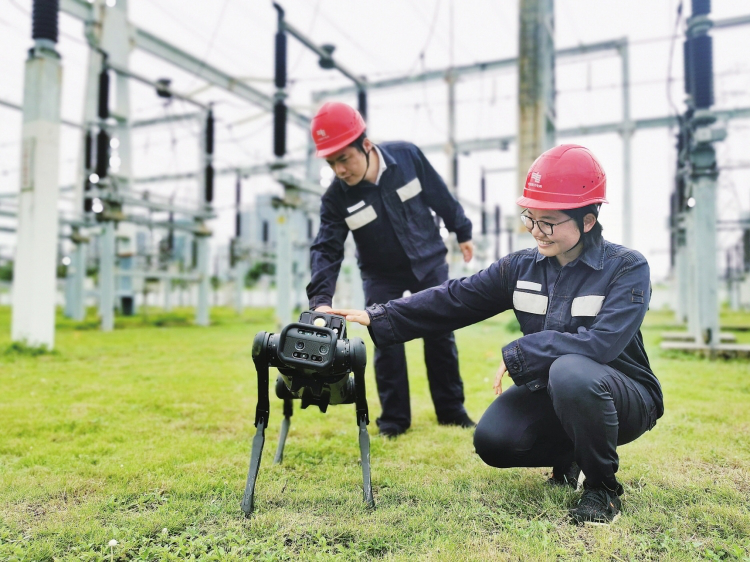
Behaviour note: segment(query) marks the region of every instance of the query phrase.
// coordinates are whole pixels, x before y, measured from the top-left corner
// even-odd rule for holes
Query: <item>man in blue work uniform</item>
[[[619,464],[616,447],[634,440],[654,426],[664,409],[661,387],[650,366],[640,331],[650,297],[649,265],[639,252],[603,240],[598,219],[599,206],[606,201],[606,176],[598,161],[585,147],[563,144],[544,153],[532,164],[519,205],[524,208],[520,219],[536,240],[536,247],[510,254],[479,273],[385,304],[377,304],[364,311],[333,310],[367,326],[376,345],[383,346],[469,325],[513,308],[524,336],[505,345],[493,387],[499,396],[489,407],[478,424],[474,437],[475,450],[486,463],[499,468],[553,466],[550,484],[577,488],[581,471],[585,476],[583,496],[569,514],[576,523],[608,524],[620,516],[622,487],[615,477]],[[503,391],[501,384],[506,371],[516,384]]]
[[[311,280],[307,288],[310,309],[330,312],[348,233],[353,232],[367,306],[401,297],[407,291],[414,293],[440,284],[448,279],[447,249],[439,233],[432,211],[442,218],[448,230],[456,233],[465,262],[473,257],[472,226],[461,206],[449,192],[444,182],[417,147],[407,142],[384,143],[376,146],[365,135],[365,124],[359,112],[343,103],[330,102],[323,105],[312,121],[311,131],[319,157],[325,158],[337,176],[321,199],[321,227],[311,249]],[[424,354],[430,391],[439,424],[474,427],[464,407],[463,384],[459,373],[458,356],[453,332],[446,330],[424,339]],[[410,427],[411,415],[405,351],[402,344],[375,351],[374,366],[382,414],[377,420],[380,434],[389,437],[400,435]]]

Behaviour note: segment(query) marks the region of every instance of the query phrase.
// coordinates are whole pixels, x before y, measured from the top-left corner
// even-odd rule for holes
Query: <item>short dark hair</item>
[[[366,131],[364,131],[361,135],[354,140],[349,146],[353,146],[354,147],[361,152],[361,153],[366,154],[365,150],[364,149],[364,141],[367,137],[366,136]]]
[[[603,227],[599,221],[598,217],[600,206],[598,203],[579,208],[565,210],[561,211],[573,219],[574,219],[583,237],[584,248],[587,248],[595,244],[602,236]],[[597,221],[589,232],[584,232],[584,224],[583,219],[588,214],[592,214],[597,217]]]

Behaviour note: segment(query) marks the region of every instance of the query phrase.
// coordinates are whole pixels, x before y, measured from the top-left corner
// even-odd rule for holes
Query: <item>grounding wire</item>
[[[224,0],[222,7],[212,33],[210,37],[208,45],[204,55],[200,60],[200,65],[197,71],[193,73],[193,80],[185,89],[189,91],[196,81],[203,78],[202,73],[206,66],[208,57],[212,51],[215,40],[222,23],[229,0]]]
[[[434,34],[441,4],[441,0],[437,0],[434,11],[432,21],[429,28],[427,37],[423,46],[411,67],[406,74],[410,76],[419,64],[421,62],[423,63],[425,54]]]
[[[166,9],[160,5],[160,3],[153,0],[145,0],[150,4],[162,12],[175,23],[183,29],[189,32],[190,34],[203,40],[207,40],[209,38],[201,31],[197,30],[183,21],[174,16],[174,12]],[[224,57],[232,59],[233,64],[240,66],[239,61],[233,58],[239,52],[243,51],[231,44],[232,49],[232,53],[222,48],[216,47],[215,50],[221,53]]]
[[[308,37],[311,37],[317,20],[321,3],[322,0],[317,0],[313,12],[313,14],[308,27],[305,35]],[[290,68],[287,74],[291,75],[295,72],[307,51],[308,50],[303,48]]]

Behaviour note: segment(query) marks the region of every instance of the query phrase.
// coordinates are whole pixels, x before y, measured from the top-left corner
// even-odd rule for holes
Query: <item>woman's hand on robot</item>
[[[506,367],[502,359],[495,376],[495,380],[493,386],[494,391],[496,395],[500,395],[503,391],[502,386],[502,380],[507,371]]]
[[[347,321],[351,322],[355,322],[364,326],[370,326],[370,318],[366,311],[362,310],[350,309],[334,309],[329,312],[345,317]]]

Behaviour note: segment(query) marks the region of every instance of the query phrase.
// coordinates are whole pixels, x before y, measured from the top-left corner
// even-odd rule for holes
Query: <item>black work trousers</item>
[[[463,385],[459,372],[458,357],[454,334],[450,332],[439,336],[424,339],[424,355],[429,386],[438,421],[449,421],[465,413]],[[411,426],[411,413],[405,349],[403,343],[375,349],[374,362],[376,381],[382,412],[376,422],[381,430],[403,431]],[[362,281],[367,306],[401,298],[406,290],[414,293],[441,284],[448,279],[448,265],[444,264],[432,272],[420,282],[410,273],[397,277],[366,278]]]
[[[617,370],[579,355],[566,355],[555,360],[550,368],[547,390],[531,391],[525,385],[509,387],[490,406],[479,421],[474,438],[475,449],[485,463],[497,467],[523,467],[564,466],[575,460],[592,486],[604,485],[611,489],[617,489],[616,473],[620,463],[615,447],[634,440],[654,426],[656,418],[656,408],[644,387]]]

